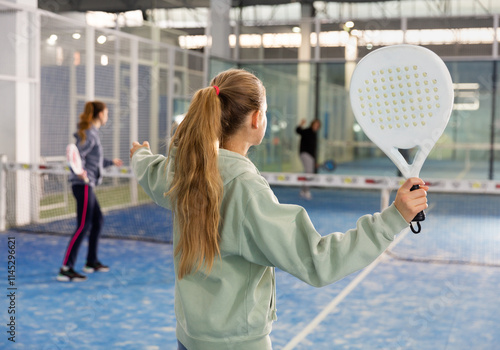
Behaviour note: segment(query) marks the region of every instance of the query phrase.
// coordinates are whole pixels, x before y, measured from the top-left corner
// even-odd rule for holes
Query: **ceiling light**
[[[107,40],[106,36],[102,35],[101,35],[97,38],[97,42],[100,44],[104,44]]]
[[[53,34],[47,39],[47,43],[50,45],[55,45],[58,38],[57,35]]]
[[[100,62],[101,60],[101,65],[103,66],[107,66],[109,62],[108,56],[106,55],[101,55]]]

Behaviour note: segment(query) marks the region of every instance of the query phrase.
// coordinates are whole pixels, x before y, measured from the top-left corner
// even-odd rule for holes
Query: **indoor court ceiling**
[[[163,8],[167,9],[180,8],[189,8],[210,7],[210,0],[105,0],[69,0],[62,2],[55,2],[52,0],[38,0],[38,8],[45,9],[54,12],[79,11],[81,12],[90,11],[102,11],[116,13],[135,10],[144,10],[156,8]],[[277,5],[297,2],[304,3],[313,3],[315,0],[304,0],[300,1],[288,0],[232,0],[232,7],[240,7],[260,5]],[[381,2],[389,0],[326,0],[326,2],[358,3],[365,2]]]

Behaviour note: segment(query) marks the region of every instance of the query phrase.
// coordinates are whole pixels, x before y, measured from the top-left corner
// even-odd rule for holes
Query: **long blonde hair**
[[[77,134],[78,134],[81,143],[85,142],[86,138],[86,134],[85,131],[89,129],[95,119],[98,118],[99,113],[103,111],[107,108],[105,103],[98,101],[90,101],[85,104],[83,113],[79,117],[80,121],[79,121]]]
[[[223,148],[226,140],[242,127],[249,113],[262,109],[265,98],[265,90],[260,80],[254,75],[244,70],[232,69],[219,74],[211,81],[210,86],[197,91],[194,95],[184,119],[178,127],[170,144],[169,156],[173,148],[177,148],[175,159],[175,172],[171,189],[167,194],[171,198],[173,210],[180,229],[180,236],[173,255],[181,257],[177,273],[179,279],[204,267],[209,274],[216,256],[220,256],[220,237],[219,233],[220,209],[223,193],[223,185],[218,166],[218,147]]]

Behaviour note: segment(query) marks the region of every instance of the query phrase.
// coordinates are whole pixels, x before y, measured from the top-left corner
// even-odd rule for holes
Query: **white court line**
[[[385,254],[382,254],[367,267],[336,296],[325,308],[322,312],[317,315],[310,324],[309,324],[286,345],[282,350],[292,350],[318,326],[335,308],[338,304],[342,302],[344,298],[350,294],[354,289],[382,260],[386,258]],[[409,232],[409,228],[398,235],[394,241],[387,249],[390,249],[397,245]]]
[[[468,154],[470,153],[467,153],[466,159],[466,163],[464,169],[457,175],[456,179],[461,180],[465,177],[465,176],[470,170],[471,168],[470,157]]]

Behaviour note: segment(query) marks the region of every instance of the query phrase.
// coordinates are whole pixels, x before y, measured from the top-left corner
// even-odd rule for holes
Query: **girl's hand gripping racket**
[[[80,177],[88,184],[89,180],[86,175],[86,171],[83,169],[80,155],[78,149],[75,144],[68,144],[66,150],[66,154],[67,162],[69,166],[76,175]]]
[[[350,100],[355,117],[365,133],[396,165],[405,178],[419,177],[419,173],[426,158],[446,127],[453,107],[454,94],[451,77],[445,64],[435,53],[423,47],[412,45],[394,45],[375,50],[360,60],[353,73],[350,88]],[[409,165],[397,149],[409,149],[418,147],[413,162]],[[412,220],[417,222],[417,230],[410,224],[413,233],[419,233],[421,228],[419,221],[425,220],[425,215],[422,211]]]

